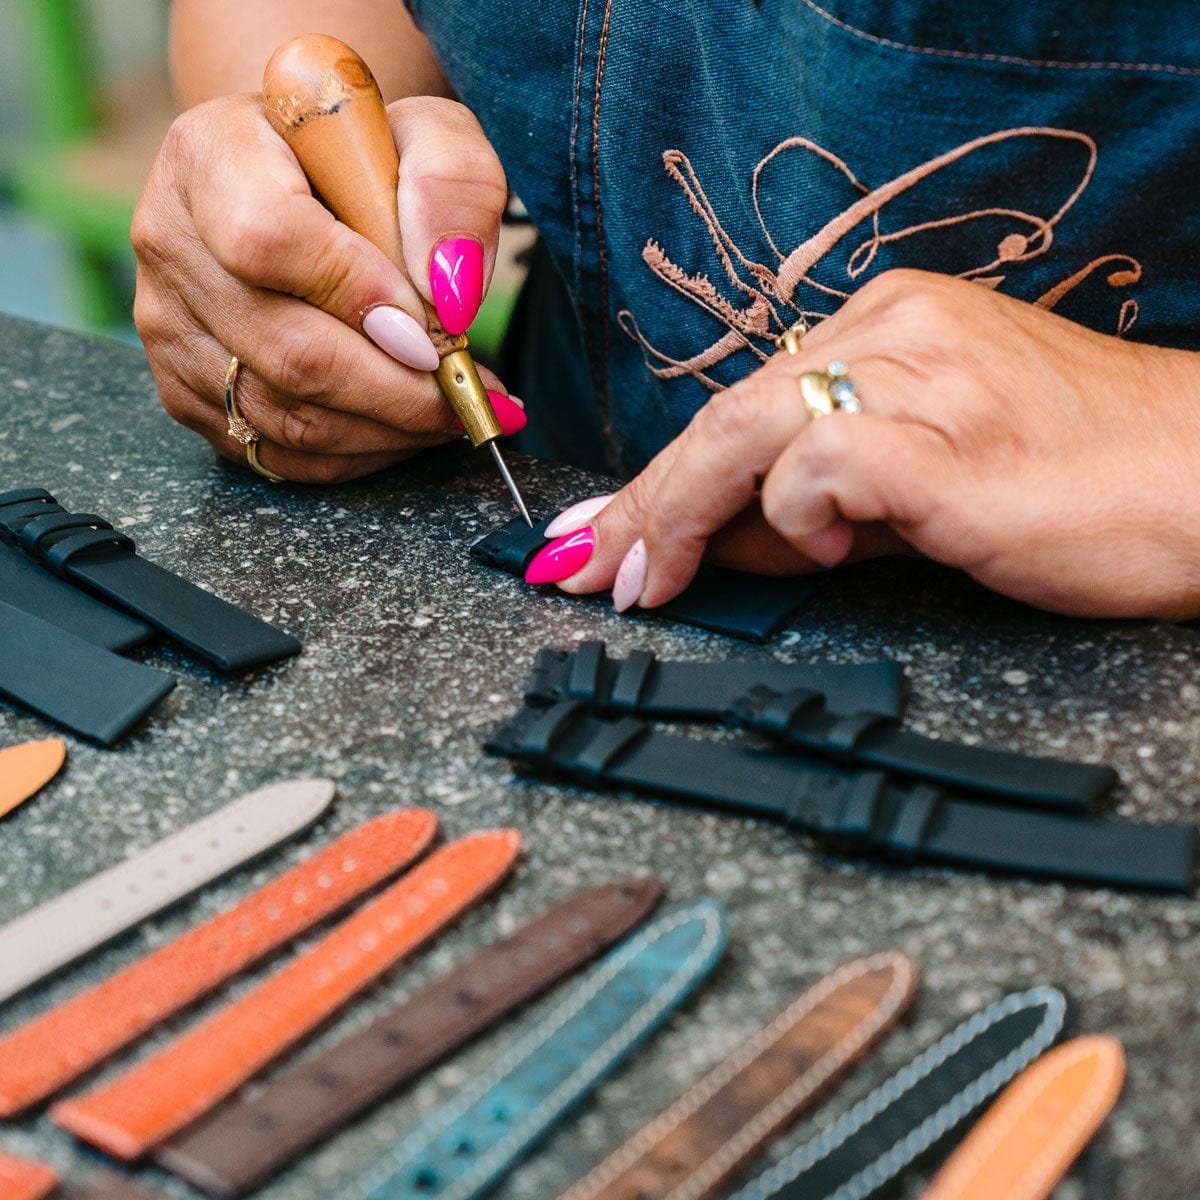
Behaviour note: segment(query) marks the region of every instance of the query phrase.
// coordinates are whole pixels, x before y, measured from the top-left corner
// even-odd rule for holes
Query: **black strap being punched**
[[[15,543],[60,577],[82,586],[149,623],[224,672],[241,671],[298,653],[302,645],[294,638],[165,569],[137,555],[134,542],[97,515],[67,513],[48,492],[41,489],[26,489],[0,494],[0,535]]]
[[[808,601],[815,587],[811,577],[780,578],[759,576],[705,565],[682,595],[652,610],[638,611],[640,616],[656,616],[754,642],[765,642],[783,627],[789,617]],[[531,528],[518,518],[475,543],[469,552],[477,561],[522,578],[534,555],[546,544],[545,533],[549,518]]]
[[[894,718],[901,712],[903,674],[898,664],[890,662],[845,665],[788,663],[775,660],[706,662],[663,662],[649,651],[633,650],[624,660],[608,658],[603,641],[582,643],[574,652],[539,650],[525,693],[526,702],[545,705],[568,699],[586,700],[594,711],[606,714],[624,714],[667,719],[724,719],[732,704],[754,687],[764,685],[782,690],[809,689],[823,697],[831,713],[850,715],[866,710]]]
[[[808,751],[849,765],[886,771],[1020,803],[1085,813],[1117,783],[1117,773],[1107,766],[1036,757],[928,738],[901,728],[896,720],[869,710],[841,716],[815,688],[782,692],[771,685],[754,687],[729,707],[729,722],[765,735],[782,745]]]
[[[613,722],[590,715],[584,702],[566,701],[547,709],[526,708],[503,725],[486,743],[487,752],[512,759],[539,774],[565,776],[590,788],[617,787],[782,821],[833,849],[852,854],[875,854],[904,863],[920,861],[1013,872],[1045,878],[1151,890],[1190,892],[1198,835],[1193,825],[1091,820],[1070,815],[1005,808],[950,797],[928,785],[901,786],[880,772],[854,772],[790,754],[665,734],[632,717]]]

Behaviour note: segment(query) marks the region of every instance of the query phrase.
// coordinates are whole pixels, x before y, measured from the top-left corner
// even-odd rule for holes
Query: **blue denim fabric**
[[[413,11],[463,101],[476,112],[549,248],[582,331],[583,350],[611,466],[632,473],[680,430],[713,390],[743,377],[771,351],[771,335],[802,312],[821,316],[881,271],[903,265],[969,276],[1099,330],[1153,343],[1200,349],[1200,18],[1193,0],[1137,5],[1110,0],[727,0],[413,0]],[[780,264],[805,244],[812,251],[781,285]],[[708,351],[702,371],[654,374]],[[552,404],[561,422],[571,399],[560,395]]]

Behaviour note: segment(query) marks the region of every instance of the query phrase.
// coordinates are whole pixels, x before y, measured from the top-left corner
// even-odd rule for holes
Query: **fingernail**
[[[613,499],[614,494],[601,494],[575,503],[556,516],[545,529],[546,538],[555,538],[574,531],[590,523]]]
[[[403,364],[422,371],[436,371],[440,361],[436,348],[424,328],[410,315],[395,307],[380,305],[370,310],[363,319],[362,326],[365,333],[380,348]]]
[[[527,417],[522,404],[517,398],[498,392],[489,390],[487,394],[501,429],[501,436],[510,436],[523,430],[527,423]],[[465,431],[462,423],[456,419],[452,426],[460,432]]]
[[[621,563],[617,573],[612,591],[613,604],[616,611],[620,613],[625,611],[638,602],[645,588],[647,569],[647,558],[644,540],[639,538],[628,551]]]
[[[550,542],[540,550],[530,563],[525,574],[525,581],[530,584],[558,583],[574,574],[584,566],[592,554],[595,543],[594,529],[588,527]]]
[[[483,287],[483,250],[481,244],[473,238],[458,237],[446,239],[438,245],[433,254],[430,266],[430,286],[435,307],[442,324],[450,334],[455,335],[465,332],[477,314],[482,301]]]

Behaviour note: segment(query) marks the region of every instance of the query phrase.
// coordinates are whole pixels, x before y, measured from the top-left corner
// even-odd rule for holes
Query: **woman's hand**
[[[469,324],[490,278],[507,191],[502,167],[474,118],[462,105],[442,98],[403,99],[388,107],[401,162],[398,199],[407,264],[402,273],[381,251],[340,223],[315,199],[293,154],[269,126],[257,96],[241,95],[212,101],[185,112],[171,128],[135,213],[132,233],[138,264],[135,318],[165,407],[174,418],[205,436],[224,456],[245,463],[244,449],[228,436],[222,382],[231,356],[241,359],[237,405],[261,434],[259,462],[290,481],[333,482],[364,475],[456,435],[454,416],[429,372],[438,363],[417,296],[436,301],[445,323]],[[495,402],[503,426],[523,424],[518,409],[501,395]],[[459,266],[455,281],[439,263]],[[485,373],[488,388],[504,391]]]
[[[921,272],[897,271],[879,276],[805,337],[795,357],[782,354],[708,403],[680,436],[594,519],[595,548],[585,566],[560,584],[570,592],[591,592],[614,585],[617,604],[661,605],[688,585],[706,551],[747,570],[798,570],[909,546],[964,571],[1000,592],[1045,608],[1079,615],[1189,617],[1200,610],[1200,355],[1139,345],[1100,334],[973,283]],[[834,358],[847,362],[864,410],[809,420],[796,379],[802,371],[823,371]]]

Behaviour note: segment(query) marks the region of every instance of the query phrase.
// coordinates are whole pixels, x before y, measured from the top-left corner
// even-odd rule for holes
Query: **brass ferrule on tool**
[[[477,448],[500,436],[501,428],[470,352],[464,348],[443,356],[435,373],[441,388],[454,409],[473,446]]]

